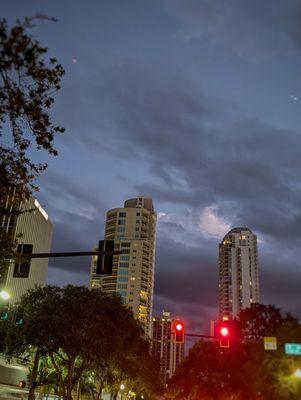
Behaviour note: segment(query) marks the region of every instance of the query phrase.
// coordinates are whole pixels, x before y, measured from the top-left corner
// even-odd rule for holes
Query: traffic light
[[[0,316],[0,320],[3,321],[7,321],[9,317],[8,308],[5,308],[1,310]]]
[[[230,336],[231,330],[229,321],[222,321],[224,322],[220,322],[218,326],[218,333],[219,343],[221,348],[229,348],[230,346]]]
[[[175,336],[175,343],[184,343],[184,322],[181,320],[174,320],[173,323],[173,332]]]
[[[33,249],[33,245],[31,244],[19,244],[17,249],[17,253],[23,255],[24,255],[24,260],[21,262],[16,262],[14,266],[13,275],[13,277],[18,278],[28,278],[30,270],[31,260],[30,256],[32,253]]]
[[[15,321],[15,325],[20,326],[22,326],[24,322],[24,319],[22,315],[18,314],[17,313]]]
[[[114,241],[115,240],[105,240],[103,241],[99,241],[98,250],[99,251],[108,251],[109,253],[103,254],[97,255],[96,273],[101,275],[105,274],[110,275],[112,274],[113,261]]]

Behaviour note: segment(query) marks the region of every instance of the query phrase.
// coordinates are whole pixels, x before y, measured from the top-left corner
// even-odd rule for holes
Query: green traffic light
[[[24,319],[21,317],[17,317],[15,323],[18,327],[19,326],[23,325]]]
[[[2,312],[0,315],[0,320],[4,321],[8,320],[8,312]]]

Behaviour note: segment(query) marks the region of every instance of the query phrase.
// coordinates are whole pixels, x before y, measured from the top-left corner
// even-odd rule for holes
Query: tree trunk
[[[63,397],[63,399],[66,399],[66,386],[61,372],[55,360],[53,353],[50,353],[50,358],[53,366],[57,374],[59,381],[60,393],[59,398]]]
[[[116,391],[110,393],[112,394],[110,395],[111,399],[112,400],[117,400],[118,392],[119,391],[114,392]]]
[[[96,396],[96,400],[100,400],[101,398],[101,396],[103,388],[103,384],[100,384],[98,390],[98,392]]]
[[[66,386],[66,398],[63,400],[72,400],[72,396],[73,384],[73,379],[74,365],[75,359],[71,358],[73,359],[69,360],[68,369],[67,381]]]
[[[32,372],[31,372],[29,381],[30,383],[28,398],[28,400],[35,400],[35,394],[36,382],[38,373],[38,369],[39,365],[40,354],[39,350],[36,350]]]

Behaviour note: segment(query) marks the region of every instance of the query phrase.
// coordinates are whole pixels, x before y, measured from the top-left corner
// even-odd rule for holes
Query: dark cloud
[[[217,280],[218,282],[216,263],[216,257],[208,252],[204,253],[204,246],[200,243],[200,247],[194,247],[160,237],[157,248],[157,260],[155,282],[156,280],[155,292],[158,296],[165,297],[172,301],[179,299],[184,303],[199,304],[208,307],[215,307],[217,300]]]
[[[101,200],[84,182],[80,182],[64,175],[52,172],[48,172],[45,177],[41,182],[41,190],[38,197],[42,203],[47,205],[47,210],[54,226],[52,246],[52,252],[84,251],[90,251],[103,237],[103,230],[104,218],[106,207]],[[70,257],[66,258],[54,258],[50,259],[49,267],[51,272],[51,282],[55,281],[54,275],[54,271],[63,270],[73,272],[78,275],[76,280],[80,280],[80,275],[83,281],[87,281],[87,277],[90,269],[91,257]],[[61,274],[58,274],[56,283],[59,283],[61,279]]]
[[[266,304],[274,304],[285,312],[289,312],[300,319],[301,319],[301,313],[299,301],[297,300],[300,296],[300,265],[289,263],[288,264],[282,263],[279,267],[279,261],[277,262],[271,262],[266,264],[266,268],[261,271],[260,279],[261,285],[261,295],[262,301]],[[294,265],[298,267],[294,272]]]
[[[165,4],[168,11],[177,17],[185,26],[182,30],[183,37],[189,39],[208,40],[212,46],[221,45],[246,58],[261,61],[273,56],[288,55],[293,52],[300,52],[301,46],[301,31],[300,27],[301,5],[298,0],[283,1],[279,0],[268,1],[260,0],[250,0],[239,2],[232,0],[225,2],[221,0],[189,0],[184,2],[180,0],[166,0]]]
[[[105,210],[106,208],[101,198],[86,184],[84,179],[80,179],[76,176],[70,176],[63,172],[47,171],[44,176],[40,180],[40,190],[38,197],[51,209],[55,210],[60,208],[59,204],[62,204],[68,210],[76,207],[85,209],[89,211],[91,215],[97,215]]]
[[[105,82],[106,105],[110,103],[111,117],[116,127],[116,131],[123,133],[113,139],[114,144],[119,141],[119,149],[129,149],[123,153],[125,157],[133,147],[150,164],[152,172],[164,182],[151,184],[147,183],[136,185],[137,190],[154,194],[158,199],[173,202],[181,202],[195,206],[215,201],[222,209],[225,202],[231,202],[235,205],[232,218],[236,218],[238,224],[242,215],[247,215],[249,223],[257,228],[256,220],[262,220],[265,215],[266,224],[258,226],[263,233],[273,234],[273,229],[269,229],[269,221],[272,227],[275,223],[275,214],[279,218],[279,213],[285,218],[288,207],[298,217],[300,208],[300,196],[299,181],[301,138],[300,133],[274,126],[254,118],[244,116],[237,107],[223,106],[223,101],[205,97],[202,90],[181,76],[173,77],[150,72],[148,68],[141,72],[141,67],[132,65],[130,69],[122,69]],[[293,230],[295,236],[294,218],[287,222],[287,231]],[[121,76],[125,84],[121,85]]]

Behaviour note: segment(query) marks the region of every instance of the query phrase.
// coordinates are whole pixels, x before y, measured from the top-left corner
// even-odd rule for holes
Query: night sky
[[[49,167],[39,180],[40,192],[37,196],[54,222],[53,251],[90,250],[103,236],[106,209],[122,206],[125,199],[141,195],[152,197],[158,214],[156,275],[155,280],[155,311],[168,310],[186,318],[189,330],[207,332],[210,318],[217,318],[218,286],[218,243],[231,227],[247,226],[258,235],[261,301],[274,304],[300,318],[301,253],[301,0],[147,0],[66,1],[56,0],[30,1],[2,0],[1,15],[13,23],[14,18],[42,14],[57,18],[58,22],[40,21],[32,34],[49,48],[49,56],[55,56],[66,70],[62,90],[57,94],[53,115],[55,123],[66,127],[66,133],[55,141],[60,155],[53,160],[40,153],[39,160],[47,158]],[[90,258],[51,260],[47,283],[68,284],[88,284]]]

